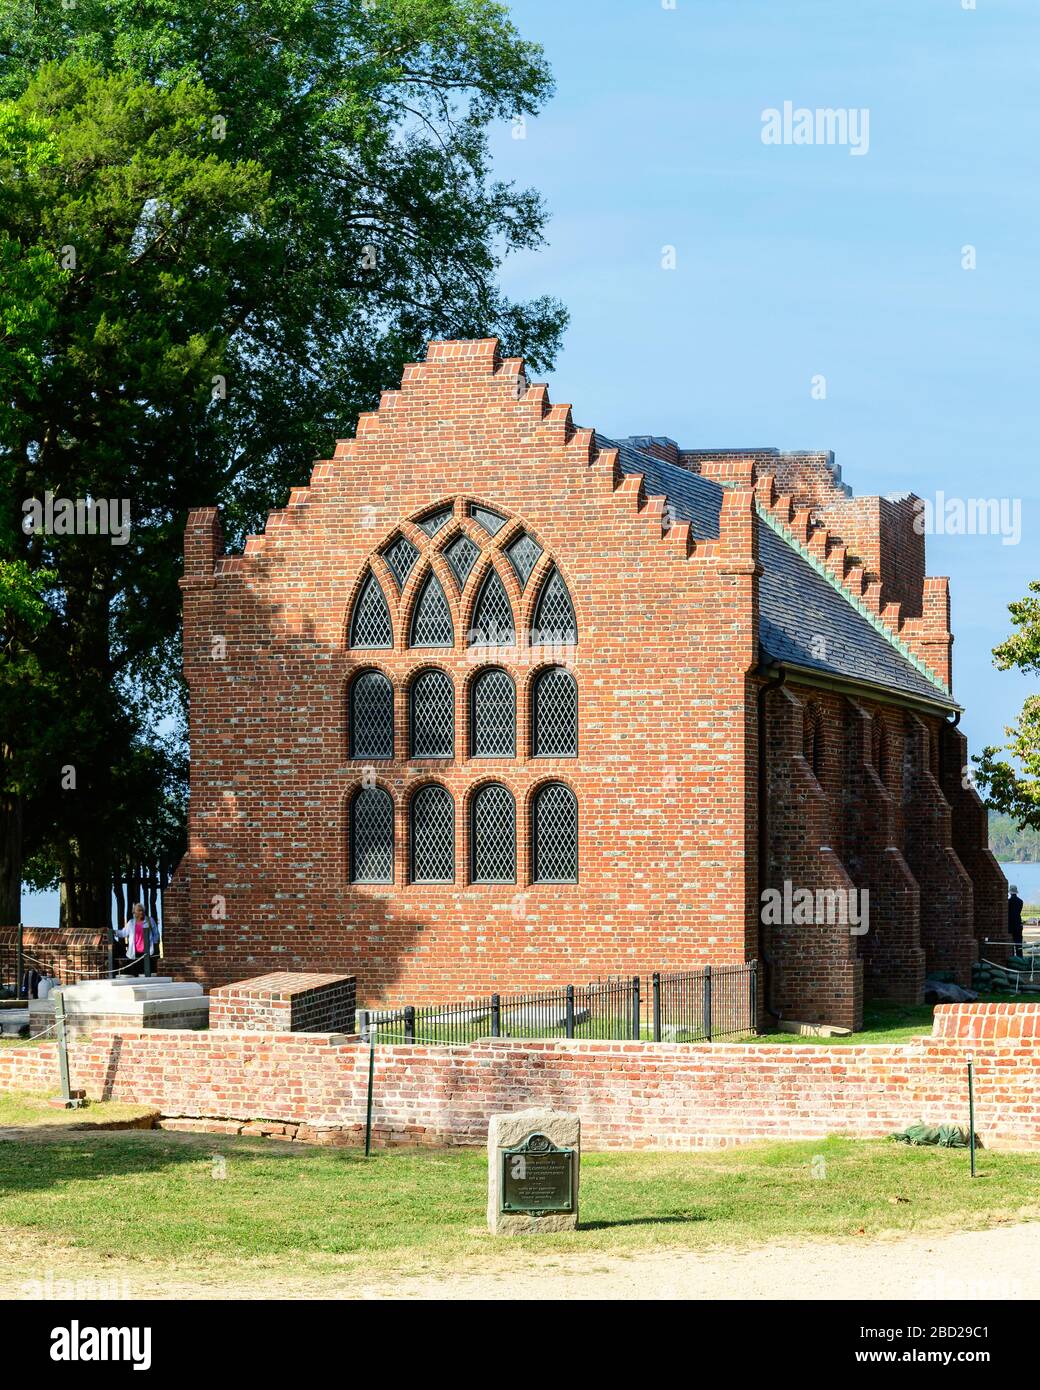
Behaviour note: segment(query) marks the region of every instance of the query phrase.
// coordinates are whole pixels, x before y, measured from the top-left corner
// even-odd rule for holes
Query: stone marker
[[[580,1121],[579,1116],[541,1108],[491,1116],[488,1134],[488,1224],[492,1235],[575,1230],[578,1222],[580,1143]]]

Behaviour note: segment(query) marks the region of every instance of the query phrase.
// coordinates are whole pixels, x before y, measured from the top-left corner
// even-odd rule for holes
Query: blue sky
[[[550,384],[553,398],[572,402],[576,421],[611,434],[659,433],[690,447],[772,445],[787,449],[832,449],[853,491],[1019,500],[1023,534],[1017,546],[979,535],[928,537],[928,571],[951,576],[954,610],[954,685],[973,750],[999,739],[1033,682],[992,668],[990,652],[1008,631],[1006,607],[1036,577],[1038,304],[1040,6],[1033,0],[977,0],[973,11],[952,0],[681,0],[670,10],[656,0],[515,0],[510,7],[521,33],[542,43],[556,77],[557,95],[519,141],[506,127],[493,141],[497,173],[541,189],[549,209],[548,248],[508,262],[504,286],[515,297],[551,292],[568,304],[573,320]],[[860,157],[839,146],[763,144],[762,112],[790,100],[797,107],[869,108],[869,151]],[[676,269],[661,269],[662,246],[675,246]],[[811,380],[825,375],[827,399],[812,399]],[[977,269],[961,268],[965,245],[976,247]]]

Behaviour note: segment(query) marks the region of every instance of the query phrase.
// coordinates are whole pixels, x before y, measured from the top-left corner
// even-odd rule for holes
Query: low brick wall
[[[458,1047],[379,1047],[376,1052],[374,1115],[377,1138],[386,1143],[482,1145],[491,1113],[538,1104],[574,1111],[581,1116],[583,1141],[589,1148],[695,1149],[766,1139],[812,1139],[835,1133],[859,1137],[881,1137],[916,1120],[967,1124],[966,1055],[975,1057],[977,1129],[989,1148],[1040,1149],[1040,1004],[946,1006],[938,1010],[933,1036],[894,1046],[738,1045],[497,1041]],[[177,1124],[236,1131],[261,1117],[276,1136],[331,1143],[360,1143],[365,1115],[368,1049],[353,1038],[320,1034],[143,1031],[96,1034],[70,1047],[71,1082],[92,1097],[151,1104]],[[0,1090],[56,1088],[58,1073],[54,1044],[0,1049]]]
[[[210,995],[210,1028],[259,1032],[353,1032],[355,1024],[356,986],[353,976],[300,972],[276,972],[215,988]]]
[[[107,969],[107,939],[104,933],[94,931],[36,927],[23,927],[24,969],[37,968],[41,974],[58,978],[65,984],[72,983],[81,978],[95,977]],[[15,982],[18,931],[16,927],[0,926],[0,982],[10,986]]]

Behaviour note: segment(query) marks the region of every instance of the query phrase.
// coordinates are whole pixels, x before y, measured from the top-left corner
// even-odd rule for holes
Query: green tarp
[[[925,1125],[921,1120],[901,1131],[891,1135],[891,1139],[914,1146],[932,1145],[951,1148],[969,1147],[969,1135],[958,1126],[947,1124],[936,1127]]]

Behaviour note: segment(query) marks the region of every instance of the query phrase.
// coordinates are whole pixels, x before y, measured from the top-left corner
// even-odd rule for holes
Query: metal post
[[[145,929],[143,933],[144,957],[144,973],[145,977],[150,977],[152,973],[151,966],[151,947],[150,930],[148,924],[148,920],[146,917]]]
[[[23,924],[19,921],[17,929],[16,943],[15,980],[15,995],[16,999],[21,999],[24,968],[24,931]]]
[[[632,1005],[632,1036],[635,1041],[640,1039],[641,1020],[640,976],[633,976],[632,985],[633,990]]]
[[[108,930],[107,953],[107,974],[110,979],[115,978],[115,941],[114,926],[110,920]]]
[[[493,1038],[497,1038],[501,1036],[501,1019],[500,996],[494,993],[491,998],[491,1034]]]
[[[366,1159],[371,1153],[372,1117],[373,1109],[374,1054],[375,1040],[375,1029],[369,1029],[368,1039],[369,1043],[369,1051],[367,1089],[365,1148]]]
[[[757,1033],[757,1004],[758,1000],[757,977],[757,961],[751,961],[749,975],[749,1031]]]
[[[415,1010],[414,1006],[405,1006],[404,1013],[405,1043],[410,1044],[415,1044]]]
[[[972,1053],[967,1055],[967,1070],[969,1105],[969,1130],[970,1166],[971,1177],[976,1178],[976,1152],[974,1106],[973,1063]]]
[[[702,1015],[705,1038],[708,1043],[712,1041],[712,967],[708,965],[704,967],[703,980],[703,1000]]]
[[[574,986],[570,983],[566,988],[565,1021],[565,1036],[569,1039],[574,1039]]]
[[[654,972],[652,977],[653,1021],[653,1038],[655,1042],[661,1042],[661,984],[659,972]]]
[[[62,989],[57,989],[51,996],[54,1000],[56,1033],[58,1046],[60,1078],[63,1099],[67,1108],[72,1108],[74,1103],[71,1094],[66,1029],[66,1020]]]

